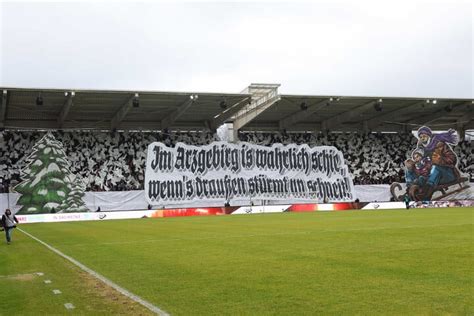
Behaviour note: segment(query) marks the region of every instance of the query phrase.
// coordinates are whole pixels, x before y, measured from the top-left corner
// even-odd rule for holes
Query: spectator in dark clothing
[[[4,228],[6,235],[7,244],[11,244],[11,235],[14,228],[16,228],[16,224],[18,224],[19,223],[17,218],[11,213],[10,209],[6,209],[5,213],[2,217],[2,225]]]

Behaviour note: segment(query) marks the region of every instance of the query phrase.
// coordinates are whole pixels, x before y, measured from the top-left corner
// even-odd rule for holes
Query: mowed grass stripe
[[[438,313],[468,314],[473,312],[472,298],[473,208],[458,208],[405,211],[335,212],[329,213],[279,214],[159,219],[24,225],[26,229],[71,256],[142,297],[160,306],[172,314],[245,314],[382,313],[386,314],[417,313],[427,314]],[[141,244],[140,240],[155,240]]]
[[[316,233],[326,233],[342,232],[367,231],[374,230],[407,229],[430,228],[454,226],[468,226],[471,224],[449,224],[447,225],[423,225],[405,226],[391,227],[363,228],[349,229],[325,230],[321,230]],[[180,238],[168,238],[156,239],[142,240],[124,241],[100,242],[95,244],[96,246],[105,245],[125,244],[144,243],[170,241],[194,241],[210,239],[215,239],[216,235],[212,237]],[[278,232],[262,234],[227,235],[224,237],[220,236],[218,237],[228,239],[233,238],[267,237],[278,236],[284,235],[286,236],[297,235],[302,235],[315,233],[314,231],[302,231],[300,232]],[[68,244],[62,243],[59,245],[67,245],[68,247],[89,246],[89,244]]]

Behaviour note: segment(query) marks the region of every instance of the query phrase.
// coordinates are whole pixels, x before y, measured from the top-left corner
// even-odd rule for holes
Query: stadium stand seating
[[[416,146],[417,139],[410,133],[372,133],[368,134],[350,133],[256,133],[246,132],[239,135],[240,140],[262,145],[270,145],[276,142],[287,144],[293,143],[298,144],[306,143],[310,146],[334,146],[344,153],[346,162],[354,178],[354,184],[389,184],[393,182],[404,182],[404,162]],[[474,181],[473,170],[472,147],[470,141],[462,141],[454,149],[459,158],[458,166],[461,172],[470,174],[471,181]]]
[[[178,142],[196,145],[204,145],[218,139],[216,135],[208,132],[95,132],[88,131],[71,132],[54,132],[56,138],[62,142],[71,164],[71,171],[83,178],[89,191],[114,191],[143,189],[144,172],[147,146],[154,141],[160,141],[172,146]],[[274,143],[288,144],[293,143],[299,144],[306,143],[311,146],[324,145],[333,145],[344,153],[346,161],[354,178],[354,184],[389,184],[395,181],[404,182],[403,162],[416,144],[416,139],[411,133],[373,133],[369,134],[347,133],[279,133],[243,132],[239,134],[239,140],[268,146]],[[0,136],[0,192],[3,192],[20,181],[20,170],[25,167],[25,158],[29,155],[34,144],[43,136],[45,132],[25,131],[1,131]],[[474,181],[474,168],[471,142],[464,141],[454,148],[459,158],[459,167],[462,172],[470,174],[470,180]]]
[[[84,180],[89,191],[117,191],[143,189],[143,184],[147,145],[155,141],[160,141],[168,145],[172,145],[178,142],[199,145],[207,144],[215,140],[214,135],[206,132],[174,132],[170,133],[152,132],[145,133],[137,132],[83,132],[54,132],[55,138],[62,142],[71,165],[71,171],[75,174],[79,174]],[[30,154],[33,146],[44,134],[44,132],[20,131],[22,132],[4,131],[0,133],[0,192],[5,191],[7,186],[12,186],[20,181],[20,170],[25,167],[26,157]]]

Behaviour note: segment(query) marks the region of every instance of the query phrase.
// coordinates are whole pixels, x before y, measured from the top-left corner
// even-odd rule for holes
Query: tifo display
[[[170,148],[161,143],[151,143],[148,149],[147,167],[145,177],[145,194],[149,203],[159,205],[173,205],[185,202],[201,204],[217,201],[224,203],[234,199],[242,199],[249,196],[257,200],[280,201],[312,198],[317,200],[346,201],[354,200],[352,180],[342,154],[336,148],[327,146],[310,148],[306,145],[286,145],[276,144],[271,147],[258,146],[247,143],[232,144],[224,142],[215,142],[208,145],[198,147],[182,144]]]
[[[143,189],[147,146],[154,142],[161,142],[172,148],[179,142],[196,146],[205,145],[218,140],[217,135],[209,132],[118,132],[114,134],[94,131],[56,131],[53,136],[62,143],[70,164],[71,172],[80,175],[88,191],[119,191]],[[390,184],[394,182],[405,182],[404,161],[411,156],[411,152],[416,145],[417,140],[412,133],[316,133],[242,132],[238,134],[240,141],[266,146],[278,143],[285,145],[294,144],[306,144],[310,147],[321,146],[334,146],[342,153],[353,179],[354,184]],[[44,136],[46,132],[18,131],[6,131],[0,131],[0,192],[5,191],[21,181],[20,172],[26,165],[26,157],[31,154],[34,145]],[[453,149],[459,158],[458,167],[462,173],[470,175],[470,179],[474,182],[474,166],[471,140],[462,140]]]
[[[152,142],[148,145],[148,151],[129,151],[142,156],[145,167],[131,163],[115,165],[113,171],[107,177],[115,174],[124,182],[124,171],[143,177],[131,170],[145,168],[144,189],[139,206],[130,209],[158,209],[195,206],[206,207],[228,205],[238,206],[255,205],[361,201],[363,189],[351,184],[358,170],[351,170],[352,164],[337,147],[324,145],[312,147],[306,144],[294,144],[272,143],[266,146],[245,142],[232,143],[221,141],[209,142],[212,138],[205,138],[209,144],[199,146],[182,143]],[[23,165],[18,180],[11,180],[16,171],[7,170],[2,175],[10,185],[8,189],[16,195],[7,194],[6,205],[18,214],[61,213],[71,213],[95,211],[108,204],[106,200],[100,202],[85,203],[85,193],[91,182],[97,182],[97,177],[92,168],[85,168],[90,176],[83,178],[84,170],[77,170],[75,163],[77,155],[81,151],[68,152],[62,142],[58,140],[52,132],[48,132],[29,150],[29,154],[18,161],[17,165]],[[413,150],[406,150],[407,159],[397,169],[406,176],[406,183],[393,182],[390,188],[393,200],[401,202],[406,194],[411,201],[424,201],[446,199],[471,199],[474,195],[468,181],[472,174],[463,174],[457,166],[472,162],[472,156],[457,156],[455,152],[460,139],[454,129],[447,132],[433,132],[427,127],[421,127],[411,138],[416,141]],[[14,132],[1,132],[2,137],[16,136]],[[74,134],[58,133],[58,138]],[[364,197],[363,202],[371,202]],[[104,210],[113,210],[105,206]]]

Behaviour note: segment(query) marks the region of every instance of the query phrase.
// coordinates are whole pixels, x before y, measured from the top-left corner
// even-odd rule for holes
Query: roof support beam
[[[371,131],[384,122],[384,120],[396,118],[397,116],[409,113],[415,108],[426,103],[425,99],[422,101],[417,101],[411,104],[400,109],[398,109],[376,117],[369,120],[367,120],[367,131]]]
[[[474,115],[473,116],[473,112],[470,108],[469,111],[464,115],[457,120],[457,124],[463,126],[465,126],[469,124],[473,119]]]
[[[318,102],[318,103],[310,105],[309,105],[307,109],[305,110],[300,110],[294,113],[289,116],[282,119],[278,122],[280,130],[287,129],[293,125],[306,118],[316,112],[322,107],[326,105],[329,100],[329,99]]]
[[[419,124],[420,126],[424,125],[428,125],[435,122],[440,119],[444,118],[446,117],[441,114],[446,113],[446,115],[449,115],[449,113],[454,113],[464,105],[468,105],[472,102],[468,101],[470,102],[464,102],[453,105],[452,110],[454,112],[447,112],[444,107],[430,115],[422,117],[423,121],[422,120],[423,124]],[[417,119],[413,119],[407,122],[408,123],[412,123],[417,121]]]
[[[2,92],[1,90],[2,96],[0,112],[0,126],[2,129],[5,125],[6,111],[8,103],[8,92],[7,90],[3,90]]]
[[[129,111],[132,106],[132,103],[135,96],[132,94],[126,102],[120,108],[115,114],[113,118],[111,120],[111,130],[116,129],[121,123]]]
[[[180,105],[172,112],[161,120],[161,128],[162,130],[168,128],[184,113],[185,113],[188,108],[195,103],[195,95],[192,100],[191,97]]]
[[[237,131],[249,123],[259,115],[276,103],[281,99],[279,95],[277,95],[257,105],[246,111],[245,109],[241,111],[245,112],[240,115],[234,119],[233,123],[234,129],[234,131]]]
[[[243,108],[246,104],[251,102],[251,96],[249,96],[239,101],[222,112],[211,121],[210,122],[210,129],[215,129],[217,128]]]
[[[248,93],[251,94],[251,102],[242,109],[236,113],[233,119],[233,125],[234,141],[238,140],[238,131],[262,113],[281,100],[278,90],[279,84],[252,84],[244,90],[244,93]]]
[[[458,118],[457,122],[457,130],[460,137],[460,140],[464,140],[465,138],[465,132],[470,122],[472,121],[473,117],[472,107],[470,106],[467,113],[462,116],[463,117]]]
[[[204,120],[203,123],[204,127],[208,130],[209,130],[213,129],[211,128],[211,124],[209,120]]]
[[[366,103],[349,110],[338,115],[332,117],[326,120],[322,121],[322,128],[327,129],[332,129],[337,126],[338,126],[347,121],[353,120],[353,119],[357,118],[357,116],[366,111],[373,108],[373,106],[376,101],[377,100],[373,100],[371,101]]]
[[[70,92],[69,91],[68,96],[61,110],[61,112],[58,118],[58,124],[59,128],[62,128],[64,124],[64,122],[73,104],[73,98],[74,96],[72,92]]]

